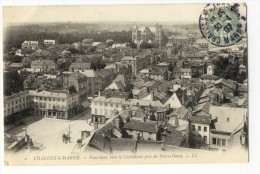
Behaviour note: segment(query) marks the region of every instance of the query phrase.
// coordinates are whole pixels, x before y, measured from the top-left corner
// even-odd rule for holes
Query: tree
[[[12,62],[15,63],[20,63],[22,61],[23,57],[22,56],[14,55],[13,59],[12,57]]]
[[[23,82],[21,77],[17,71],[12,71],[4,73],[4,95],[8,95],[7,96],[12,94],[13,93],[17,93],[21,91],[22,89],[23,91]]]
[[[73,54],[78,54],[79,53],[79,49],[78,51],[77,49],[72,47],[73,48],[69,48],[68,51],[69,51]]]
[[[133,43],[135,42],[130,42],[129,45],[131,48],[136,49],[137,48],[137,44]]]
[[[144,42],[143,41],[140,45],[140,49],[147,49],[154,48],[154,45],[150,43]]]
[[[218,76],[222,77],[222,78],[234,80],[234,81],[238,79],[239,71],[239,64],[236,62],[234,65],[230,63],[228,58],[224,58],[220,57],[222,58],[217,59],[219,60],[213,61],[213,63],[215,66],[215,75]]]
[[[172,72],[174,67],[173,63],[172,62],[169,64],[168,71]]]
[[[69,92],[70,94],[75,93],[77,93],[77,91],[75,87],[74,86],[70,86],[69,88]]]

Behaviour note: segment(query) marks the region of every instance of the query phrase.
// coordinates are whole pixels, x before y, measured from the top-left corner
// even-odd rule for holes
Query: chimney
[[[178,127],[179,127],[179,120],[177,115],[175,115],[175,126]]]
[[[98,128],[98,123],[94,123],[94,130],[97,130]]]
[[[98,95],[99,96],[101,96],[101,92],[99,90]]]
[[[128,115],[131,119],[133,115],[132,110],[130,110],[128,111]]]
[[[184,91],[182,91],[182,104],[183,106],[185,101],[184,100]]]
[[[120,131],[121,127],[120,125],[120,121],[119,117],[117,117],[114,119],[114,123],[115,127],[117,127]]]

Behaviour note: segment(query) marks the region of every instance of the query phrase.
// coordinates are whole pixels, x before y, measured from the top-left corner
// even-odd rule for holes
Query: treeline
[[[237,59],[233,64],[229,62],[229,59],[225,58],[220,58],[217,60],[213,61],[213,63],[215,66],[215,75],[226,79],[230,79],[236,81],[240,83],[243,83],[244,80],[247,79],[247,73],[244,72],[240,73],[239,72],[239,62]]]
[[[35,25],[31,26],[25,27],[24,26],[19,28],[20,27],[14,26],[15,27],[10,27],[6,30],[4,40],[4,53],[5,53],[9,52],[12,48],[12,47],[16,48],[20,48],[23,41],[28,40],[36,40],[41,42],[45,39],[51,39],[56,40],[57,43],[63,44],[67,43],[71,44],[72,43],[81,41],[86,38],[92,38],[97,42],[104,42],[108,39],[112,39],[116,42],[123,43],[127,42],[131,42],[131,31],[124,31],[126,30],[120,31],[103,31],[99,32],[91,31],[87,31],[83,33],[75,31],[74,31],[67,33],[57,32],[45,30],[40,30],[39,26]]]

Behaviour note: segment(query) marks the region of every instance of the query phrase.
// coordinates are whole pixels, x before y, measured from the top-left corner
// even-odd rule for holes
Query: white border
[[[259,159],[260,155],[259,150],[260,146],[259,139],[260,109],[259,100],[260,96],[259,92],[260,88],[259,81],[260,70],[259,66],[260,52],[260,45],[259,41],[260,37],[260,27],[259,23],[260,11],[260,1],[254,0],[247,0],[246,2],[248,9],[248,36],[249,44],[248,42],[249,68],[249,109],[249,131],[250,136],[249,141],[250,150],[249,163],[233,164],[180,164],[158,165],[101,165],[73,166],[44,167],[46,166],[34,167],[3,167],[3,118],[0,119],[1,127],[0,125],[1,137],[1,149],[0,153],[1,163],[1,169],[0,173],[6,174],[13,173],[26,174],[30,173],[45,174],[60,173],[64,174],[69,173],[101,173],[105,174],[112,173],[161,173],[196,174],[226,174],[224,173],[233,174],[243,174],[247,173],[252,174],[260,174],[260,161]],[[140,1],[136,0],[129,1],[109,0],[90,1],[76,0],[44,0],[2,0],[2,6],[12,6],[45,5],[77,5],[100,4],[159,4],[180,3],[207,3],[211,0],[181,0],[171,1],[161,0],[163,1],[155,0],[144,0]],[[218,0],[217,2],[245,2],[240,0],[233,1],[227,0]],[[1,111],[3,111],[3,97],[0,97],[1,107]],[[1,51],[0,55],[2,58],[2,41],[0,45]],[[2,75],[2,63],[0,63],[0,72]],[[2,40],[2,25],[1,28],[1,35],[0,39]],[[3,84],[0,82],[2,91],[3,91]],[[1,19],[2,17],[2,9],[1,11]]]

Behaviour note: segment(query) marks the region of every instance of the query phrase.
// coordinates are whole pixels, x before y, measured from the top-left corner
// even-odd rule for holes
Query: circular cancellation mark
[[[246,5],[244,4],[240,4],[234,3],[236,4],[207,4],[200,16],[199,21],[200,30],[204,38],[206,39],[212,44],[216,46],[223,47],[229,46],[234,44],[240,41],[245,33],[246,33]]]

